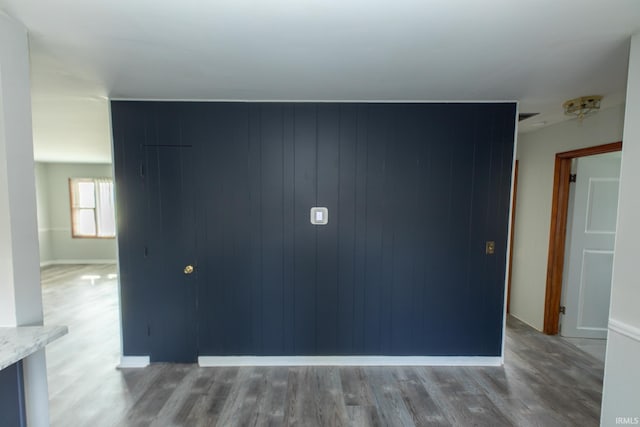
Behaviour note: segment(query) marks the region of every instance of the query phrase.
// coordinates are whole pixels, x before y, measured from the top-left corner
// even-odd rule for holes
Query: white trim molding
[[[138,368],[142,368],[147,367],[150,363],[150,356],[121,356],[119,365],[116,367],[119,369]]]
[[[622,335],[626,337],[634,340],[640,343],[640,328],[633,326],[629,324],[616,319],[609,319],[608,326],[610,330]]]
[[[204,367],[258,366],[501,366],[503,362],[503,357],[467,356],[199,356],[198,361],[199,366]]]
[[[197,99],[184,98],[180,99],[160,98],[134,98],[112,97],[105,97],[110,101],[130,101],[153,102],[181,102],[204,103],[295,103],[304,104],[313,103],[324,104],[328,103],[341,104],[351,104],[355,103],[366,104],[464,104],[494,104],[519,103],[518,99],[492,100],[430,100],[402,99],[245,99],[235,98]]]
[[[62,232],[71,232],[71,228],[69,227],[51,227],[44,230],[47,230],[45,231]]]
[[[61,259],[57,260],[53,260],[45,261],[40,263],[40,267],[43,267],[51,265],[58,265],[89,264],[116,264],[118,260],[114,259]]]

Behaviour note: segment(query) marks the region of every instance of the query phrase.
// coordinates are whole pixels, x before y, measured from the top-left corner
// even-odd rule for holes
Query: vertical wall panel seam
[[[469,227],[467,239],[468,240],[467,247],[467,275],[466,286],[469,291],[471,288],[471,260],[473,256],[473,243],[472,239],[474,206],[474,201],[476,177],[476,165],[477,143],[478,117],[476,113],[474,117],[474,129],[472,166],[471,177],[471,190],[469,196],[470,200],[469,219]]]
[[[365,132],[364,139],[365,137],[365,167],[364,176],[365,180],[364,197],[364,233],[363,240],[364,238],[363,280],[363,295],[362,332],[362,339],[363,351],[366,347],[365,338],[365,332],[366,326],[365,322],[366,318],[366,310],[367,284],[368,271],[367,267],[368,257],[367,245],[368,239],[368,205],[367,201],[368,195],[368,184],[369,178],[368,174],[369,146],[369,135],[368,128],[370,111],[369,106],[365,106]]]
[[[282,207],[281,228],[282,239],[281,252],[281,269],[282,267],[281,288],[282,293],[281,296],[282,300],[281,321],[281,331],[284,331],[285,321],[285,264],[285,217],[285,142],[284,144],[285,136],[285,108],[283,105],[280,110],[281,118],[281,160],[282,164],[281,177],[281,203]],[[284,352],[285,348],[285,334],[282,332],[282,344],[281,351]]]
[[[355,106],[355,131],[354,164],[354,189],[353,230],[353,265],[354,263],[352,282],[352,322],[351,345],[352,352],[355,348],[355,336],[357,332],[355,328],[356,322],[356,293],[357,273],[356,269],[357,263],[356,251],[357,247],[357,229],[358,223],[357,219],[358,201],[358,157],[359,123],[359,107]]]
[[[315,253],[314,264],[315,268],[314,281],[314,328],[315,332],[314,337],[314,352],[317,353],[318,323],[318,245],[318,228],[314,226],[315,242]],[[318,105],[314,104],[315,134],[315,206],[318,206],[318,134],[319,120]]]
[[[293,313],[292,333],[293,339],[293,346],[294,354],[296,351],[296,314],[297,310],[296,301],[296,292],[297,284],[295,272],[296,260],[296,215],[295,211],[296,201],[296,143],[297,139],[296,136],[297,110],[295,106],[292,106],[293,120],[293,134],[292,147],[293,145],[292,162],[293,171],[292,178],[292,191],[293,215],[292,234],[293,238],[292,245],[292,284],[293,292],[292,301],[293,305],[292,309]]]
[[[160,156],[159,149],[155,147],[155,159],[157,174],[158,172],[157,183],[158,191],[154,195],[158,196],[157,204],[158,204],[158,221],[161,231],[163,226],[163,215],[162,200],[159,196],[162,192],[162,183],[160,177],[162,173],[160,166]],[[151,337],[152,347],[151,358],[152,362],[154,360],[153,355],[155,349],[158,344],[157,339],[157,329],[155,332],[152,327]],[[164,245],[160,245],[157,249],[157,253],[159,256],[161,252],[164,255],[165,248]],[[157,326],[157,320],[155,318],[159,313],[155,313],[154,319],[155,321],[153,326]],[[154,256],[153,251],[150,256]],[[160,266],[162,271],[164,266]]]
[[[381,281],[378,296],[378,334],[379,348],[380,352],[384,346],[382,331],[384,313],[383,309],[385,301],[383,301],[385,277],[385,246],[384,246],[387,229],[388,212],[387,181],[387,174],[388,170],[387,166],[388,156],[388,148],[389,134],[388,123],[386,123],[387,127],[387,132],[384,133],[384,153],[382,167],[383,182],[382,187],[384,192],[382,197],[383,206],[380,245],[380,267],[381,273],[379,278]]]
[[[151,311],[149,307],[146,307],[145,314],[145,318],[147,323],[144,334],[147,350],[150,355],[152,346],[151,339],[149,332],[151,325]],[[141,160],[146,168],[149,169],[150,158],[147,151],[143,146],[139,148],[140,152]],[[150,137],[149,134],[149,127],[148,118],[145,116],[144,131],[145,138],[144,140],[144,144],[149,144]],[[148,233],[148,222],[145,218],[144,223],[144,240],[145,246],[149,246]],[[149,189],[148,180],[148,170],[146,175],[143,176],[142,184],[142,188],[146,193]],[[151,205],[150,194],[146,198],[147,212],[151,212]],[[146,258],[145,267],[148,267],[150,259]]]
[[[428,238],[429,231],[426,226],[423,231],[422,243],[424,250],[421,261],[425,264],[422,273],[422,279],[421,288],[423,292],[422,297],[422,315],[420,316],[421,326],[421,332],[423,339],[421,342],[424,342],[425,337],[425,328],[427,312],[424,308],[428,306],[426,302],[427,296],[427,285],[430,277],[429,273],[432,263],[430,259],[426,256],[429,251]],[[423,176],[426,182],[428,182],[431,175],[432,147],[432,144],[427,144],[426,155]],[[426,207],[426,200],[423,199],[422,207]]]
[[[412,243],[411,266],[411,304],[412,304],[410,316],[411,320],[411,328],[410,335],[412,342],[420,334],[415,330],[418,329],[417,315],[416,302],[418,299],[416,296],[417,281],[416,266],[416,259],[419,253],[418,248],[419,241],[418,240],[417,233],[413,234],[411,239]],[[414,210],[412,220],[417,222],[419,213],[422,212],[418,208],[420,204],[420,196],[419,187],[422,182],[421,175],[421,165],[420,138],[418,138],[414,148],[415,160],[414,183],[413,194]]]
[[[389,345],[388,350],[393,352],[393,338],[392,340],[394,321],[394,296],[396,283],[395,270],[395,247],[397,228],[397,220],[394,209],[390,209],[391,235],[391,254],[390,265],[391,271],[390,278],[390,286],[387,286],[388,299],[387,300],[390,306],[389,313]],[[398,115],[397,111],[394,111],[393,120],[391,127],[391,135],[393,140],[397,140],[399,132],[398,129]],[[388,204],[393,208],[395,204],[396,198],[398,193],[393,178],[391,180],[391,192],[394,196],[391,203]],[[394,157],[399,157],[398,152],[394,150],[396,146],[392,146],[393,154]],[[388,160],[388,154],[385,155],[385,160]],[[387,174],[390,168],[385,168]]]
[[[454,181],[455,175],[454,171],[455,167],[455,151],[451,145],[448,152],[449,158],[449,167],[448,188],[447,195],[448,199],[447,201],[446,230],[451,230],[452,221],[451,220],[453,212],[453,199]],[[453,248],[451,239],[447,239],[447,256],[451,257],[453,253]],[[448,142],[452,140],[452,135],[455,135],[455,131],[449,129],[447,134],[448,138]],[[455,319],[456,327],[459,323],[459,317]],[[448,271],[451,272],[453,267],[449,264]],[[458,332],[454,327],[453,333]]]
[[[487,169],[489,176],[488,175],[487,196],[487,206],[485,220],[483,230],[488,231],[495,232],[495,230],[490,230],[491,207],[491,198],[493,194],[492,187],[494,171],[493,172],[494,164],[493,166],[494,146],[496,137],[495,133],[496,121],[495,112],[491,111],[491,128],[489,142],[489,161]],[[487,272],[490,261],[487,257],[484,257],[482,277],[482,289],[485,290],[488,283]],[[483,298],[482,304],[483,312],[486,312],[487,304],[487,297],[486,292],[482,292]]]
[[[246,146],[247,160],[245,164],[246,166],[246,171],[247,187],[249,195],[248,200],[249,216],[249,220],[253,221],[254,219],[252,215],[254,213],[253,208],[254,203],[253,190],[253,175],[251,167],[252,163],[251,122],[252,123],[251,117],[252,109],[251,105],[246,107],[246,135],[247,141]],[[249,296],[249,304],[252,309],[250,314],[249,329],[251,332],[251,341],[255,343],[256,330],[254,330],[255,320],[255,311],[253,305],[253,297]],[[249,259],[253,259],[253,254],[255,243],[253,242],[254,236],[252,236],[252,228],[248,226]],[[250,290],[254,289],[253,281],[254,279],[254,267],[250,267],[249,272],[249,280],[248,287]]]
[[[259,205],[259,226],[260,233],[259,237],[260,245],[260,293],[259,320],[260,330],[259,334],[260,350],[262,354],[264,347],[264,320],[263,316],[264,298],[264,267],[263,254],[264,250],[263,221],[263,161],[262,121],[262,114],[263,116],[262,105],[257,108],[258,112],[258,130],[259,166],[259,194],[260,198]]]
[[[338,105],[338,125],[337,129],[338,137],[338,161],[337,202],[335,228],[336,226],[336,269],[335,292],[335,296],[337,307],[336,316],[335,331],[336,345],[338,344],[340,317],[340,308],[341,304],[339,292],[341,283],[340,282],[340,229],[339,224],[340,210],[341,190],[342,176],[341,153],[342,145],[341,130],[342,107]]]

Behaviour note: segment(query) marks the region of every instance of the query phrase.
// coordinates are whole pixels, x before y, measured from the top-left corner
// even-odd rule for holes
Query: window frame
[[[68,180],[70,216],[71,224],[71,235],[72,239],[116,239],[117,227],[113,236],[99,236],[99,228],[97,212],[97,200],[96,183],[98,178],[76,177],[69,177]],[[81,182],[90,182],[94,184],[94,188],[95,206],[92,208],[78,208],[74,207],[74,182],[78,183]],[[95,235],[80,235],[76,234],[75,209],[93,209],[93,214],[95,226]],[[111,180],[112,188],[112,195],[115,199],[114,181],[112,177],[105,177],[105,179]]]

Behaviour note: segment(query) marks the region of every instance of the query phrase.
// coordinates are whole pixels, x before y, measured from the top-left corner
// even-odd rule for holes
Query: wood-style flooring
[[[599,422],[603,372],[603,363],[574,346],[556,337],[545,336],[513,318],[508,319],[505,365],[501,367],[280,367],[200,368],[196,365],[155,364],[143,369],[116,370],[120,347],[117,282],[107,275],[116,273],[115,265],[48,266],[42,270],[45,323],[69,325],[69,335],[47,346],[51,425],[56,426],[250,426],[259,425],[342,426],[596,426]],[[88,275],[101,276],[92,280],[82,277]]]

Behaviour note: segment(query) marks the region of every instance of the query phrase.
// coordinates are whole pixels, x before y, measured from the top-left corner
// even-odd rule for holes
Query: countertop
[[[0,327],[0,370],[5,368],[41,349],[51,342],[67,333],[69,329],[65,326],[19,326],[17,327]]]

